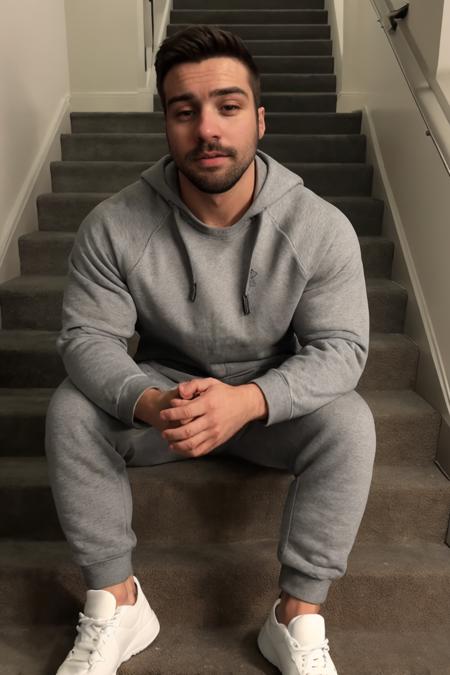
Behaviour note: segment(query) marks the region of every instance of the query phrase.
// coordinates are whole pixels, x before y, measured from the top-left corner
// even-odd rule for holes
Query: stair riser
[[[102,193],[119,191],[128,185],[140,179],[140,174],[153,163],[147,162],[119,163],[79,162],[75,163],[63,162],[51,162],[50,166],[53,191],[58,193],[71,192],[97,192]],[[372,165],[347,165],[343,164],[335,165],[292,164],[287,162],[287,168],[303,177],[306,187],[320,195],[335,196],[368,196],[371,190],[373,171]]]
[[[272,24],[270,27],[270,39],[330,39],[330,26],[325,24],[284,24]],[[263,40],[268,38],[268,29],[267,25],[256,25],[261,22],[256,15],[254,24],[220,24],[220,28],[239,36],[242,40],[253,39],[259,39]],[[189,24],[169,24],[167,28],[167,35],[171,36],[188,27]],[[227,18],[222,18],[226,22]],[[313,70],[308,72],[314,72]]]
[[[21,295],[14,293],[2,294],[0,289],[0,303],[2,311],[2,327],[7,330],[12,329],[55,330],[61,330],[62,293],[52,292],[51,294]],[[372,331],[394,333],[403,332],[404,313],[407,299],[406,292],[387,295],[383,292],[369,292],[370,323]]]
[[[66,194],[48,193],[37,196],[37,209],[39,229],[46,231],[53,231],[76,232],[82,221],[95,206],[105,199],[110,198],[111,194],[108,192],[103,194],[99,193],[85,194]]]
[[[369,354],[363,374],[357,386],[358,390],[371,389],[385,389],[389,390],[396,389],[404,389],[413,388],[415,383],[416,378],[418,355],[418,350],[416,346],[412,344],[408,347],[404,343],[400,344],[393,344],[389,349],[377,342],[376,344],[371,343],[369,347]]]
[[[299,73],[291,72],[287,73],[281,72],[273,72],[271,73],[262,73],[260,78],[261,80],[261,90],[263,94],[268,94],[272,92],[295,92],[299,93],[316,92],[336,92],[336,77],[334,74],[312,73]]]
[[[337,97],[335,93],[324,92],[318,93],[263,93],[261,95],[261,104],[267,110],[271,112],[336,112],[336,105]],[[162,111],[162,105],[158,95],[154,95],[154,111]]]
[[[85,195],[55,194],[41,195],[37,202],[39,225],[40,231],[76,232],[81,222],[92,209],[104,199],[107,199],[110,195],[98,195],[94,193],[87,199]],[[358,235],[379,235],[381,231],[381,226],[384,206],[381,200],[368,200],[360,203],[356,203],[350,199],[329,198],[328,200],[340,209],[350,219]]]
[[[260,9],[258,11],[241,9],[237,10],[203,10],[172,10],[170,16],[170,24],[205,24],[220,25],[224,23],[229,24],[245,24],[266,23],[271,25],[276,24],[327,24],[328,17],[327,11],[323,10],[289,9],[277,9],[268,10]]]
[[[277,113],[265,112],[266,134],[283,133],[303,134],[307,133],[320,134],[360,134],[361,122],[361,115],[353,113],[320,113],[314,114],[306,113]],[[150,113],[119,114],[98,113],[94,115],[72,113],[71,118],[72,133],[164,133],[165,129],[163,112]]]
[[[417,416],[398,416],[394,414],[389,417],[374,415],[376,430],[377,446],[375,464],[415,466],[429,466],[434,461],[439,434],[440,418],[438,412],[434,412]],[[379,510],[384,511],[385,505],[381,505]],[[398,541],[401,541],[401,534]]]
[[[167,477],[162,481],[151,476],[151,469],[134,469],[129,471],[133,495],[133,527],[139,541],[171,545],[182,544],[222,543],[256,539],[277,538],[285,500],[292,477],[281,472],[274,474],[268,470],[254,478],[245,476],[232,487],[229,481],[215,482],[207,486],[167,481]],[[430,542],[444,542],[449,510],[447,483],[443,485],[442,490],[433,490],[427,487],[414,491],[381,489],[373,483],[357,539],[358,543],[403,543],[420,539]],[[0,488],[0,508],[3,517],[0,522],[0,536],[8,538],[26,538],[36,540],[57,540],[63,538],[49,486],[33,487],[12,485]],[[209,504],[207,517],[198,507],[199,502]]]
[[[19,252],[21,264],[21,274],[66,275],[68,267],[68,257],[73,246],[73,240],[64,242],[56,241],[50,242],[46,241],[38,242],[22,238],[19,242]],[[391,267],[393,251],[393,243],[384,241],[361,244],[362,256],[365,269],[366,277],[382,277],[389,278]]]
[[[255,56],[254,59],[261,74],[262,73],[334,73],[334,58],[331,56],[291,56],[287,57],[279,56]]]
[[[343,212],[352,223],[358,235],[363,236],[374,236],[381,235],[384,209],[384,202],[380,200],[374,199],[368,202],[364,201],[347,200],[344,198],[335,198],[329,197],[328,201],[333,204]]]
[[[63,161],[156,161],[169,152],[165,136],[144,134],[126,135],[113,134],[106,137],[94,134],[74,134],[61,136]],[[280,162],[331,162],[349,163],[364,162],[366,151],[366,137],[361,135],[348,136],[344,135],[331,136],[301,135],[275,134],[264,136],[259,143],[259,148]]]
[[[61,359],[56,350],[56,345],[53,352],[21,349],[13,353],[7,351],[0,351],[0,387],[21,388],[28,388],[32,387],[43,388],[52,388],[57,386],[67,376]]]
[[[208,5],[210,9],[224,10],[243,9],[251,9],[255,10],[266,9],[279,9],[280,3],[275,0],[209,0]],[[324,10],[324,0],[283,0],[282,5],[283,9],[299,9],[320,10]],[[205,0],[173,0],[173,10],[205,9]]]
[[[152,563],[151,557],[135,556],[134,572],[139,579],[162,625],[169,629],[173,623],[212,627],[249,623],[262,624],[279,591],[278,582],[279,564],[276,558],[276,542],[270,555],[261,555],[237,566],[233,557],[229,556],[222,560],[212,556],[195,559],[188,566],[185,561],[173,563],[170,557],[165,564]],[[427,615],[427,629],[447,625],[450,612],[450,574],[438,575],[424,572],[420,575],[388,573],[373,576],[369,573],[353,575],[349,569],[346,575],[331,584],[324,609],[327,625],[345,629],[423,629],[423,614],[410,609],[417,604],[417,598],[426,597],[428,607],[433,607],[433,616]],[[10,568],[5,561],[0,570],[0,581],[3,590],[0,605],[3,624],[15,623],[38,624],[75,624],[78,614],[84,603],[86,590],[78,568],[73,563],[56,561],[40,566],[38,561],[31,574],[21,568]]]
[[[378,242],[374,241],[366,242],[361,242],[361,249],[362,257],[366,278],[390,278],[391,274],[394,246],[392,241],[382,240]]]
[[[290,55],[295,56],[318,56],[332,56],[332,40],[275,40],[245,40],[246,45],[252,56],[286,56]]]

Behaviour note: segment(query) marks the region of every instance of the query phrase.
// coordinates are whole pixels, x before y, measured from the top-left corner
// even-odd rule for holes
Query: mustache
[[[236,157],[237,153],[235,149],[231,148],[225,148],[219,145],[215,144],[207,144],[193,150],[186,155],[186,160],[196,160],[206,153],[216,152],[227,156]]]

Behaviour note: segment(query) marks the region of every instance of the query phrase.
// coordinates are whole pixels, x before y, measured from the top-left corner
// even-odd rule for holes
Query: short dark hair
[[[253,58],[241,38],[232,33],[210,25],[191,25],[166,38],[162,43],[156,55],[155,62],[155,67],[157,79],[157,90],[164,110],[166,110],[165,99],[163,87],[164,79],[171,68],[182,63],[193,63],[216,57],[228,57],[237,59],[247,67],[250,84],[253,93],[256,109],[260,104],[260,76],[258,68]]]

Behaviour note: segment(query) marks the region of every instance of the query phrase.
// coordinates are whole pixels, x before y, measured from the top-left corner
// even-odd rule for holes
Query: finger
[[[178,442],[185,441],[194,437],[200,433],[206,431],[206,424],[204,418],[197,419],[190,423],[173,428],[168,428],[162,432],[162,436],[169,442]]]
[[[169,445],[170,449],[188,456],[198,456],[213,449],[213,440],[207,431],[205,431],[186,441],[174,442]]]
[[[204,402],[199,398],[192,401],[183,401],[180,399],[172,399],[172,401],[178,401],[174,407],[163,409],[160,413],[160,418],[165,421],[171,422],[199,416],[206,412]]]
[[[180,383],[178,387],[180,393],[183,397],[188,398],[194,395],[198,395],[206,390],[211,387],[211,383],[208,378],[196,378],[189,381]]]
[[[196,418],[188,418],[184,420],[181,420],[177,423],[180,425],[184,425],[188,424]]]

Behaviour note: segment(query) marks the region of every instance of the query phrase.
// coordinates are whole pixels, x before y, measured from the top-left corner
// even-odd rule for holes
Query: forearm
[[[355,388],[363,371],[367,356],[367,350],[364,345],[341,339],[320,340],[314,345],[310,344],[275,368],[270,369],[263,375],[255,379],[266,397],[269,411],[266,422],[267,426],[308,414]]]
[[[137,402],[142,393],[153,387],[168,388],[168,379],[154,369],[143,371],[127,352],[125,345],[122,346],[118,339],[107,338],[103,336],[89,335],[77,328],[69,333],[63,330],[57,341],[57,349],[62,359],[68,375],[77,388],[88,398],[110,415],[131,426],[140,427],[140,423],[133,416]]]

